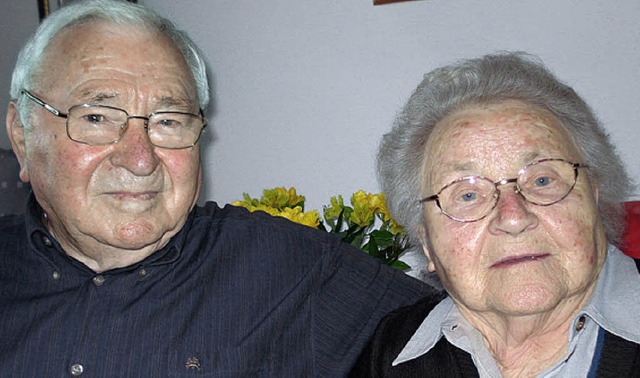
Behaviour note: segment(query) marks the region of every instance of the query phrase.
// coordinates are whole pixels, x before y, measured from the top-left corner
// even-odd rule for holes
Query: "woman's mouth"
[[[491,265],[491,268],[506,268],[518,264],[536,261],[539,261],[551,255],[546,253],[544,254],[531,254],[514,256],[510,256],[502,259],[498,261]]]

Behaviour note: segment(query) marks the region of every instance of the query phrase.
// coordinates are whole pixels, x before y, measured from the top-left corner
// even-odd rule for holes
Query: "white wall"
[[[525,50],[539,55],[557,74],[584,96],[607,126],[634,178],[640,177],[640,112],[640,1],[559,0],[517,1],[428,0],[373,7],[371,0],[138,0],[174,20],[191,34],[209,57],[215,104],[208,136],[213,138],[205,150],[206,197],[222,203],[241,198],[243,191],[258,196],[263,188],[278,186],[294,186],[307,197],[307,209],[320,208],[334,194],[348,195],[361,188],[370,191],[378,191],[374,173],[374,157],[379,138],[388,129],[395,114],[427,71],[460,58],[473,57],[498,50]]]
[[[514,1],[433,0],[410,2],[374,7],[371,0],[275,0],[267,1],[245,0],[140,0],[145,4],[172,18],[190,33],[208,55],[212,72],[215,109],[211,127],[215,140],[207,147],[205,169],[208,184],[206,196],[224,202],[240,198],[243,190],[255,196],[265,187],[293,185],[307,197],[307,208],[320,208],[334,194],[349,195],[360,188],[370,191],[378,191],[374,173],[374,156],[380,136],[388,129],[395,114],[427,71],[460,58],[472,57],[502,49],[525,50],[539,55],[557,74],[586,98],[609,129],[633,177],[640,177],[640,111],[640,2],[633,0],[616,1],[572,0]]]

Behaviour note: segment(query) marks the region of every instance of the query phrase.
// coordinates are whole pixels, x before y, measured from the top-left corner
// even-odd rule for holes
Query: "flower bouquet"
[[[350,205],[345,205],[341,195],[331,197],[329,205],[324,207],[322,217],[317,210],[304,211],[304,205],[305,197],[297,193],[295,188],[278,187],[271,189],[265,189],[260,199],[250,197],[247,193],[243,194],[243,200],[233,202],[232,205],[244,207],[251,211],[263,211],[275,216],[283,217],[297,223],[340,235],[342,240],[381,260],[385,265],[404,270],[411,268],[399,259],[402,253],[409,248],[408,239],[403,228],[393,219],[388,211],[383,193],[373,194],[360,190],[351,196]]]

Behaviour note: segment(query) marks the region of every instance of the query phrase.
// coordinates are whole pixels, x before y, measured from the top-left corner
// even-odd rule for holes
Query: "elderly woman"
[[[428,73],[398,117],[391,132],[384,137],[379,153],[378,175],[393,214],[406,228],[428,258],[427,270],[436,273],[447,293],[440,297],[426,299],[388,315],[380,324],[373,339],[355,366],[352,376],[416,376],[545,377],[640,376],[640,265],[614,247],[624,229],[621,203],[631,191],[631,183],[602,126],[584,101],[540,64],[535,58],[522,53],[504,53],[465,61]]]

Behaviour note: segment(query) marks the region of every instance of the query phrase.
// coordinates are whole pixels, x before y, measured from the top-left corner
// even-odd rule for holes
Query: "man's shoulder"
[[[8,215],[0,216],[0,241],[15,236],[24,234],[25,222],[24,215],[20,214],[15,214],[13,215]]]
[[[6,265],[14,265],[16,262],[15,258],[19,255],[13,252],[17,250],[22,250],[27,243],[24,215],[7,215],[0,217],[0,261],[4,262],[4,267],[0,267],[0,271],[5,271]],[[14,266],[7,269],[14,269],[17,267]]]
[[[208,202],[201,207],[197,207],[192,215],[192,219],[186,224],[185,229],[178,237],[185,240],[186,245],[197,243],[197,249],[204,251],[210,256],[222,256],[226,259],[249,259],[253,258],[261,260],[267,259],[273,263],[281,263],[286,260],[287,265],[310,267],[321,260],[327,262],[332,261],[339,253],[341,242],[338,236],[306,226],[292,222],[282,217],[276,217],[260,211],[250,212],[244,208],[228,205],[221,207],[213,202]]]
[[[201,207],[195,208],[194,221],[192,227],[196,229],[203,225],[216,232],[220,232],[226,235],[241,236],[266,236],[267,239],[285,237],[293,238],[298,241],[303,240],[323,244],[327,243],[332,244],[339,242],[339,237],[302,224],[295,223],[282,217],[273,216],[261,211],[250,212],[246,208],[230,205],[220,206],[214,202],[207,202]]]

